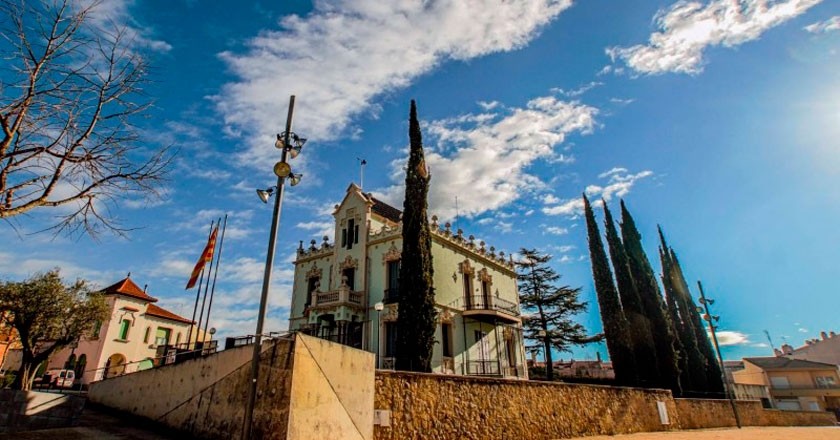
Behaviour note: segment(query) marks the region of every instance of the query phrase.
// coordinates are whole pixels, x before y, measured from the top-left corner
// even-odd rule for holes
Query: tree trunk
[[[29,390],[32,388],[32,384],[34,377],[34,373],[37,372],[37,367],[32,356],[28,355],[24,352],[20,369],[18,371],[15,379],[11,386],[12,389],[23,390]],[[35,367],[35,371],[33,371],[33,366]]]
[[[553,381],[553,363],[551,351],[551,345],[549,341],[549,337],[547,335],[544,339],[544,344],[546,367],[546,379],[549,381]]]

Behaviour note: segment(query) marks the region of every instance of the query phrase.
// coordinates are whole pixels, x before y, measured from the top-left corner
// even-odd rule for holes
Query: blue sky
[[[253,189],[273,185],[272,165],[278,159],[272,138],[283,130],[289,95],[297,95],[293,130],[310,140],[292,167],[305,175],[302,183],[286,192],[267,329],[285,330],[296,244],[331,233],[331,210],[351,181],[359,181],[358,157],[367,160],[364,188],[400,207],[409,99],[417,99],[432,178],[430,211],[508,253],[527,246],[550,252],[565,283],[581,287],[591,310],[580,318],[594,333],[600,329],[578,196],[604,197],[614,210],[623,196],[640,227],[649,256],[656,258],[656,223],[662,225],[692,284],[701,278],[721,320],[727,358],[771,354],[762,331],[767,328],[777,346],[786,340],[796,347],[823,330],[838,330],[836,280],[840,249],[840,153],[840,7],[830,0],[581,1],[549,0],[390,1],[377,0],[253,2],[234,8],[223,2],[111,0],[98,13],[132,29],[137,50],[149,59],[153,84],[146,90],[156,103],[142,127],[149,146],[174,145],[181,150],[160,200],[122,200],[117,212],[124,226],[137,228],[126,238],[105,235],[99,239],[30,234],[51,223],[54,213],[44,210],[0,225],[0,277],[17,279],[58,266],[67,278],[84,277],[104,287],[129,273],[171,310],[190,316],[194,292],[182,290],[213,219],[228,212],[229,224],[212,322],[222,336],[253,333],[271,212],[256,197]],[[602,345],[574,350],[577,358],[607,353]]]

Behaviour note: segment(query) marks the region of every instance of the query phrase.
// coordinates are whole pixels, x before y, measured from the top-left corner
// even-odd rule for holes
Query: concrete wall
[[[373,438],[373,393],[374,358],[372,354],[319,339],[298,334],[292,339],[277,339],[264,343],[260,361],[257,399],[253,417],[253,439],[303,439],[316,438],[369,440]],[[230,350],[201,359],[94,383],[89,396],[92,402],[144,417],[199,438],[214,439],[240,439],[250,386],[252,346],[238,348],[248,360],[237,364],[221,357]],[[228,374],[217,374],[210,381],[207,372],[225,368]],[[230,358],[243,357],[232,352]]]
[[[156,419],[176,406],[183,403],[200,392],[250,361],[252,354],[252,347],[238,347],[209,356],[193,359],[181,363],[116,377],[92,383],[89,390],[89,399],[94,402],[152,419]]]
[[[663,401],[675,426],[676,407],[669,391],[541,382],[509,380],[378,371],[376,377],[376,410],[390,410],[389,426],[376,426],[375,438],[380,440],[415,438],[442,439],[488,439],[492,438],[551,439],[591,435],[607,435],[646,431],[663,431],[671,428],[660,423],[656,401]]]
[[[1,389],[0,394],[0,433],[72,426],[76,425],[83,409],[85,401],[84,397],[54,393]]]
[[[736,401],[742,426],[818,426],[833,425],[835,421],[834,415],[826,412],[790,411],[771,410],[763,408],[760,401]],[[680,428],[685,429],[732,427],[737,425],[729,400],[693,399],[675,399],[676,407],[679,414]]]

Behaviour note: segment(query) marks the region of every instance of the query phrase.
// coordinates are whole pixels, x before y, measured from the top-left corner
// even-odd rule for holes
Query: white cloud
[[[652,171],[646,170],[635,174],[629,173],[626,169],[617,167],[603,173],[599,174],[599,178],[608,178],[607,184],[603,186],[597,185],[589,185],[584,189],[587,196],[591,198],[602,198],[608,202],[614,197],[624,197],[639,180],[653,175]],[[574,216],[579,214],[583,209],[583,201],[581,197],[577,197],[569,199],[563,200],[553,206],[545,206],[541,209],[544,214],[551,215]]]
[[[798,332],[803,333],[807,333],[810,331],[806,328],[801,328],[803,327],[799,328],[798,327]]]
[[[548,194],[543,197],[543,203],[548,204],[553,204],[557,203],[561,200],[552,194]]]
[[[544,232],[549,234],[556,235],[563,235],[568,234],[569,231],[568,228],[552,226],[548,227],[545,227]]]
[[[555,153],[555,148],[564,142],[570,133],[588,134],[593,130],[598,109],[574,101],[566,102],[551,96],[534,98],[523,108],[505,109],[505,114],[466,115],[429,123],[424,130],[428,146],[437,141],[437,149],[427,149],[426,160],[432,175],[429,197],[430,211],[443,220],[455,217],[455,208],[450,194],[459,194],[460,215],[470,217],[505,206],[531,191],[537,190],[546,186],[538,177],[527,172],[528,167],[538,160],[549,160]],[[384,199],[398,206],[403,197],[402,168],[406,159],[397,159],[392,165],[392,186],[376,193]]]
[[[805,30],[811,33],[827,33],[832,31],[836,31],[840,30],[840,16],[834,16],[824,21],[816,22],[804,27]]]
[[[243,162],[271,154],[272,134],[280,130],[277,115],[285,114],[289,95],[297,94],[295,125],[312,139],[330,139],[339,136],[354,117],[379,111],[371,101],[383,93],[404,88],[416,78],[448,60],[466,60],[497,52],[510,51],[523,47],[536,36],[540,29],[572,4],[572,0],[537,0],[525,2],[497,0],[449,0],[430,2],[399,0],[384,2],[377,0],[325,0],[314,2],[314,10],[306,16],[290,15],[282,18],[277,29],[266,29],[247,42],[247,53],[225,52],[219,55],[239,80],[225,85],[219,95],[214,97],[229,134],[245,137],[249,148],[242,156]]]
[[[112,29],[115,25],[124,29],[126,40],[136,47],[144,47],[157,52],[169,52],[173,47],[167,42],[153,38],[154,31],[149,28],[138,27],[129,9],[134,2],[130,0],[111,0],[107,1],[85,0],[76,0],[75,5],[78,9],[89,7],[92,3],[97,3],[88,14],[88,18],[92,24],[101,29]]]
[[[668,72],[692,74],[700,73],[703,68],[703,53],[706,48],[712,46],[734,47],[760,37],[762,33],[801,14],[823,0],[712,0],[705,4],[695,1],[681,1],[657,12],[654,19],[659,31],[651,34],[648,43],[625,47],[612,47],[605,50],[615,63],[618,58],[639,74],[660,74]]]
[[[723,346],[744,345],[750,343],[748,335],[740,332],[734,331],[717,331],[716,334],[718,341],[719,345]],[[711,338],[711,335],[708,336]]]

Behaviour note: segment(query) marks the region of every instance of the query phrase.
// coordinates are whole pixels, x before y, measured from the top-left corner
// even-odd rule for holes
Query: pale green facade
[[[295,263],[294,287],[290,315],[290,329],[302,331],[376,353],[378,368],[393,368],[393,337],[399,302],[396,276],[402,247],[400,211],[362,192],[358,186],[351,183],[343,200],[334,210],[335,234],[331,245],[326,239],[321,245],[313,241],[308,248],[300,246]],[[438,315],[432,366],[435,373],[527,378],[515,270],[508,256],[449,229],[448,224],[441,228],[433,218],[432,235],[435,299]],[[382,310],[376,311],[378,302]]]

